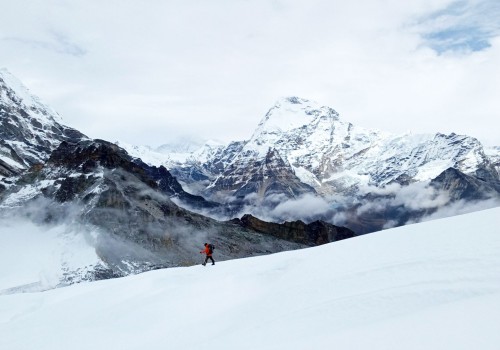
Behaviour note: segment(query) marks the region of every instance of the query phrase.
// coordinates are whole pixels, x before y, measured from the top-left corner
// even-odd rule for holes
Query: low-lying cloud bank
[[[403,186],[396,184],[391,184],[382,188],[367,186],[360,188],[357,197],[331,196],[326,198],[311,194],[305,194],[292,200],[281,194],[273,194],[261,199],[255,194],[251,194],[245,197],[237,211],[230,212],[232,217],[240,217],[246,214],[251,214],[263,220],[277,222],[301,220],[307,223],[316,220],[323,220],[341,226],[355,226],[361,221],[376,221],[376,223],[358,229],[359,233],[366,233],[388,228],[447,217],[500,206],[500,196],[493,194],[489,199],[469,201],[463,200],[454,201],[448,191],[440,190],[430,185],[430,182],[421,182]],[[208,211],[201,213],[219,220],[226,220],[231,217]],[[234,200],[230,198],[226,201],[230,203]]]

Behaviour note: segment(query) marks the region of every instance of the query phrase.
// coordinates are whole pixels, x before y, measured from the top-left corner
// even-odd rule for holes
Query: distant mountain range
[[[184,145],[179,152],[179,147],[165,146],[155,151],[121,144],[130,154],[152,164],[164,164],[188,191],[226,205],[227,212],[208,212],[214,217],[235,216],[248,212],[274,220],[284,220],[293,217],[307,220],[320,219],[352,227],[358,232],[365,233],[420,220],[446,207],[455,207],[470,202],[485,201],[485,207],[498,205],[500,186],[499,148],[495,147],[485,150],[480,141],[470,136],[451,134],[410,134],[396,135],[374,130],[364,129],[342,120],[334,109],[297,97],[289,97],[278,100],[260,122],[249,140],[232,142],[226,145],[209,142],[195,150]],[[303,209],[309,203],[314,204],[307,210]]]

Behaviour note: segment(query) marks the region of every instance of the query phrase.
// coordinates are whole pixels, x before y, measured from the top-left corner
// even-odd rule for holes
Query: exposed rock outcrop
[[[488,177],[489,182],[482,179],[465,174],[454,168],[449,168],[431,181],[431,186],[437,189],[447,191],[451,197],[451,200],[455,201],[460,199],[469,200],[477,200],[488,199],[494,196],[497,196],[500,191],[500,182],[492,179]],[[484,172],[489,175],[489,170]]]
[[[245,214],[241,219],[236,218],[229,221],[243,227],[252,229],[256,231],[283,239],[311,246],[319,245],[354,237],[355,233],[350,229],[333,225],[320,220],[307,224],[299,220],[291,222],[285,222],[281,224],[263,221],[249,214]]]

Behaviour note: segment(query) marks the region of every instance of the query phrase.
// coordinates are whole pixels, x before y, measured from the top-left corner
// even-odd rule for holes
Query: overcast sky
[[[500,145],[500,0],[453,1],[443,0],[310,0],[296,1],[274,0],[145,0],[141,1],[113,0],[0,0],[0,65],[22,80],[27,87],[60,113],[67,124],[95,138],[156,146],[183,137],[228,141],[248,139],[260,120],[279,97],[291,95],[313,100],[336,109],[343,119],[365,128],[375,128],[395,133],[410,131],[416,133],[453,132],[475,136],[487,145]]]

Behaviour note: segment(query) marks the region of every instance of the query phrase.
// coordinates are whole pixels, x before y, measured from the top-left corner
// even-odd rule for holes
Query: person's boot
[[[203,266],[207,265],[205,264],[207,263],[202,263]]]

